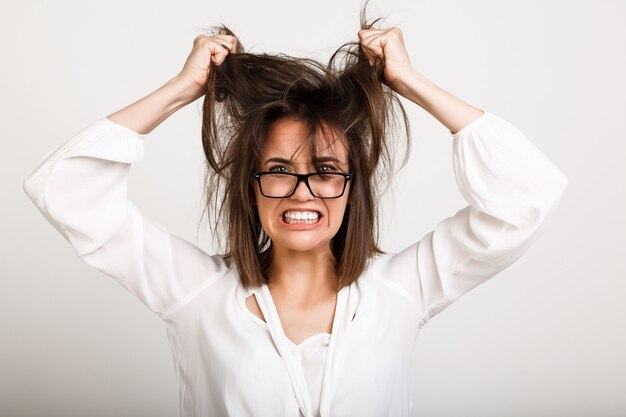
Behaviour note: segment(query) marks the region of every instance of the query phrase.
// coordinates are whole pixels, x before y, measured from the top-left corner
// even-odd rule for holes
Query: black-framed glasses
[[[268,171],[263,172],[256,172],[252,174],[259,184],[260,190],[263,196],[270,198],[284,198],[289,197],[295,193],[300,181],[304,181],[311,194],[316,198],[331,199],[341,197],[344,193],[348,181],[353,177],[353,173],[333,172],[316,172],[305,174],[300,174],[284,172]]]

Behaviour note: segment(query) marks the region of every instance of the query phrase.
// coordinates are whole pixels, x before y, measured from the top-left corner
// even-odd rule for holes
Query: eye
[[[337,169],[332,165],[324,164],[318,166],[318,171],[325,172],[335,171]],[[324,168],[329,168],[327,169],[322,169]]]
[[[268,171],[275,171],[284,172],[279,169],[281,168],[285,169],[287,168],[283,165],[276,165],[269,168],[268,167]]]

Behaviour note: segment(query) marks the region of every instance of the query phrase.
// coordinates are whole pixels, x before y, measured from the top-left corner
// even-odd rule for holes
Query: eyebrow
[[[328,156],[315,158],[314,157],[313,162],[318,163],[332,161],[330,162],[335,162],[340,165],[343,165],[343,163],[337,159],[333,157]],[[265,161],[266,164],[270,162],[276,162],[283,163],[289,165],[293,165],[291,161],[283,158],[277,157],[271,157]]]

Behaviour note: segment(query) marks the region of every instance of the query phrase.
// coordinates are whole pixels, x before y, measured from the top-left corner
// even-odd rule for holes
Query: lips
[[[285,218],[285,214],[289,211],[299,211],[314,212],[318,214],[318,219],[322,217],[322,213],[320,211],[316,210],[299,210],[289,209],[282,212],[281,217]]]
[[[279,215],[279,220],[280,224],[288,228],[303,230],[319,226],[322,222],[324,216],[319,212],[315,210],[309,210],[311,211],[315,211],[319,213],[319,216],[316,222],[312,223],[288,223],[284,218],[283,214]]]
[[[322,219],[322,212],[319,210],[313,208],[297,207],[288,207],[282,211],[281,216],[282,217],[284,218],[285,213],[290,211],[299,212],[313,212],[318,214],[318,219]]]

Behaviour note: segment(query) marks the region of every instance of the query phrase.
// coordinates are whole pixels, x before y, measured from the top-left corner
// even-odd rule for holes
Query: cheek
[[[347,206],[347,198],[342,198],[341,201],[336,201],[336,203],[328,207],[332,220],[332,224],[338,229],[343,221],[346,212]]]

